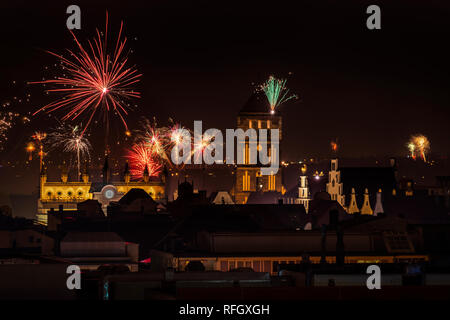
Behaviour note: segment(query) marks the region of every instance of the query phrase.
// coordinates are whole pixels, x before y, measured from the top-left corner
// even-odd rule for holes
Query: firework
[[[114,51],[108,53],[107,48],[108,15],[106,15],[105,33],[100,33],[97,29],[97,36],[92,41],[88,41],[87,49],[80,43],[74,33],[70,31],[77,45],[78,52],[74,54],[73,50],[67,50],[71,58],[66,58],[61,55],[52,52],[48,53],[58,58],[63,69],[63,75],[50,80],[39,81],[34,83],[48,84],[57,87],[48,91],[62,94],[63,97],[37,110],[33,115],[43,111],[50,113],[63,109],[67,112],[61,120],[75,120],[81,115],[86,114],[88,118],[87,123],[82,132],[81,137],[90,124],[97,110],[103,111],[107,121],[107,114],[111,111],[118,115],[128,131],[125,119],[127,112],[124,102],[125,99],[140,98],[140,93],[132,90],[132,86],[140,81],[141,76],[135,68],[127,66],[128,59],[124,52],[127,37],[122,40],[123,21],[121,25]],[[108,121],[106,124],[108,129]]]
[[[194,142],[192,154],[194,157],[194,163],[198,162],[200,163],[203,156],[203,153],[211,146],[212,140],[213,137],[208,135],[206,133],[202,135],[202,139],[198,139],[200,140],[198,142]]]
[[[271,114],[275,113],[275,109],[284,103],[292,99],[297,98],[297,95],[293,94],[289,94],[289,89],[286,88],[286,79],[278,79],[272,76],[270,76],[268,80],[263,84],[260,87],[261,90],[264,91],[269,103]]]
[[[333,152],[337,152],[338,148],[337,140],[335,141],[331,141],[330,144],[331,149]]]
[[[430,148],[430,143],[427,137],[421,134],[419,134],[411,137],[409,142],[408,144],[408,148],[410,152],[413,159],[416,159],[416,151],[423,160],[425,162],[427,161],[426,154],[429,152]]]
[[[146,146],[154,157],[154,160],[160,163],[165,163],[172,167],[173,164],[170,160],[170,155],[171,151],[174,147],[186,142],[183,140],[186,138],[181,134],[180,129],[187,130],[187,129],[176,123],[171,119],[169,119],[169,126],[158,126],[156,119],[151,122],[147,119],[142,123],[143,129],[137,132],[136,139],[137,142]],[[192,139],[188,143],[192,145]]]
[[[31,161],[32,159],[32,155],[35,150],[35,147],[33,143],[31,142],[29,142],[26,147],[26,150],[29,155],[29,156],[28,160]]]
[[[145,169],[147,169],[150,176],[158,176],[160,173],[163,166],[159,160],[155,156],[155,155],[150,147],[144,143],[138,143],[133,145],[131,149],[128,152],[126,156],[128,158],[130,166],[130,172],[133,178],[142,178],[144,174]]]
[[[44,154],[45,156],[44,150],[43,141],[47,136],[48,135],[44,132],[41,132],[37,131],[32,137],[37,143],[39,147],[39,152],[38,154],[40,158],[40,170],[42,170],[43,160]]]
[[[413,142],[409,142],[407,146],[410,153],[411,158],[416,159],[415,150],[416,148],[414,143]]]
[[[80,176],[81,159],[90,159],[90,151],[92,148],[90,143],[88,139],[83,136],[83,130],[78,126],[69,126],[62,125],[53,132],[49,134],[49,144],[55,147],[62,147],[64,152],[67,152],[75,155],[77,162],[77,180]]]
[[[8,133],[11,128],[12,128],[14,121],[15,118],[19,116],[19,114],[13,112],[0,110],[0,151],[4,149],[4,145],[8,139]],[[0,107],[3,108],[4,106]]]

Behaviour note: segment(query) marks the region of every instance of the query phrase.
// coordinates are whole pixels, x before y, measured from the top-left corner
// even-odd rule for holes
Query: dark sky
[[[82,13],[82,30],[75,33],[83,40],[93,37],[96,27],[104,28],[106,9],[110,16],[110,31],[117,32],[121,19],[125,24],[125,34],[133,51],[129,59],[145,75],[138,87],[143,94],[128,120],[133,129],[141,116],[156,117],[164,125],[169,116],[191,128],[194,120],[203,120],[205,128],[235,128],[237,113],[253,91],[255,84],[261,83],[271,74],[288,79],[288,87],[300,96],[300,101],[281,107],[285,117],[283,153],[287,159],[328,155],[330,139],[338,138],[343,156],[406,155],[405,144],[411,134],[422,133],[429,136],[433,153],[449,155],[449,128],[450,104],[449,83],[450,67],[450,4],[446,1],[349,1],[274,1],[270,2],[226,1],[94,1],[33,1],[3,1],[0,5],[0,36],[2,43],[0,54],[0,100],[33,91],[32,102],[16,106],[22,112],[30,111],[51,101],[52,96],[45,96],[39,87],[30,88],[22,84],[44,77],[44,66],[57,62],[43,50],[63,52],[64,48],[75,48],[66,26],[66,7],[71,4],[80,5]],[[371,31],[366,28],[366,7],[377,3],[382,9],[382,30]],[[33,119],[26,130],[45,129],[52,124],[38,117]],[[101,140],[101,133],[93,131],[92,138]]]

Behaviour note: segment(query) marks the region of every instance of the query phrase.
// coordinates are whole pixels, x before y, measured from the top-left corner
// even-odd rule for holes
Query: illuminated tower
[[[370,205],[368,189],[366,187],[365,189],[364,196],[363,205],[361,209],[361,214],[365,214],[372,215],[373,213],[373,211]]]
[[[124,181],[127,185],[128,184],[130,183],[131,173],[130,173],[128,160],[127,160],[125,165],[124,174]]]
[[[360,211],[357,204],[356,197],[355,189],[353,188],[352,187],[351,200],[350,198],[350,203],[348,207],[347,212],[350,214],[359,213]]]
[[[341,181],[341,173],[338,168],[338,159],[336,158],[331,160],[331,167],[329,173],[328,182],[326,186],[326,191],[330,194],[331,198],[331,200],[334,200],[338,202],[341,206],[342,206],[346,205],[344,203],[345,197],[343,194],[343,184]]]
[[[380,214],[384,213],[384,211],[382,203],[382,197],[381,199],[382,194],[382,190],[380,189],[379,189],[376,196],[376,202],[374,212],[374,216],[378,216]]]
[[[237,141],[237,148],[241,148],[243,159],[240,159],[244,164],[238,164],[236,169],[235,176],[234,197],[237,204],[245,204],[251,192],[266,192],[275,191],[281,193],[283,189],[281,168],[275,173],[271,175],[261,175],[261,164],[250,164],[251,154],[252,151],[250,147],[248,137],[243,141]],[[282,116],[277,112],[271,113],[264,94],[260,93],[254,93],[239,113],[237,119],[237,128],[246,131],[251,128],[258,132],[258,129],[279,129],[279,139],[281,144],[282,130]],[[272,156],[270,151],[271,147],[270,132],[268,132],[267,149],[266,147],[268,157]],[[261,145],[257,145],[257,150],[261,149]]]
[[[303,205],[306,211],[306,213],[308,213],[309,207],[309,203],[311,199],[310,197],[310,193],[308,183],[307,176],[305,175],[306,171],[306,166],[302,167],[302,174],[300,177],[300,184],[298,188],[298,198],[296,199],[296,203],[300,204],[304,204]]]

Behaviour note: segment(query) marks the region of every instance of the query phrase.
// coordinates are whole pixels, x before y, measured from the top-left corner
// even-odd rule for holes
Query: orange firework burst
[[[407,145],[413,159],[416,159],[416,151],[425,162],[427,161],[426,154],[429,152],[430,148],[430,143],[427,137],[421,134],[411,136],[410,140]]]
[[[65,74],[55,79],[30,83],[50,84],[58,87],[47,91],[61,93],[64,97],[44,106],[33,114],[34,115],[42,111],[49,113],[62,109],[68,110],[61,120],[74,120],[83,114],[88,114],[88,119],[82,135],[91,122],[96,111],[100,109],[104,112],[114,111],[120,118],[127,130],[127,125],[124,117],[128,113],[122,100],[133,98],[140,98],[140,93],[132,90],[132,85],[136,84],[141,76],[134,67],[127,67],[128,57],[123,53],[127,38],[122,39],[123,22],[121,22],[119,34],[112,54],[108,54],[107,47],[108,15],[107,13],[104,36],[97,30],[97,36],[92,41],[88,41],[87,49],[80,43],[74,33],[70,31],[77,45],[78,53],[68,50],[71,60],[53,52],[48,52],[59,59]]]
[[[330,143],[331,149],[333,152],[337,152],[338,148],[337,140],[335,141],[331,141]]]
[[[149,148],[145,143],[139,143],[132,146],[132,147],[128,152],[127,157],[129,161],[130,165],[130,172],[133,178],[142,178],[144,174],[145,169],[147,169],[150,176],[158,176],[161,172],[162,168],[162,164],[156,159],[151,148]]]

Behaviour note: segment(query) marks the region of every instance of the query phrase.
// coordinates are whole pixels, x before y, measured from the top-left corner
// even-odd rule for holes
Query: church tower
[[[296,199],[296,203],[301,204],[304,206],[306,213],[308,213],[309,207],[309,203],[311,200],[310,195],[310,191],[309,189],[307,176],[305,175],[306,171],[306,166],[302,167],[302,174],[300,177],[300,184],[298,188],[298,198]]]
[[[335,158],[331,160],[331,167],[329,173],[328,182],[326,186],[326,191],[330,194],[331,198],[331,200],[333,200],[337,201],[340,205],[344,207],[345,205],[345,199],[343,193],[343,184],[341,181],[341,173],[339,169],[338,168],[338,160],[339,159]]]
[[[241,148],[243,158],[242,160],[244,164],[238,164],[236,169],[235,176],[234,196],[236,204],[245,204],[251,192],[282,192],[283,188],[282,183],[282,170],[280,167],[277,172],[271,175],[261,175],[261,164],[250,164],[250,158],[253,157],[248,138],[243,141],[237,141],[237,148]],[[277,112],[271,113],[265,95],[261,93],[254,93],[239,113],[237,119],[237,128],[241,129],[245,132],[249,129],[255,129],[258,133],[258,129],[268,129],[267,149],[267,157],[272,158],[271,152],[270,129],[279,129],[279,138],[281,144],[282,132],[282,116]],[[261,150],[261,145],[257,144],[257,150]]]

